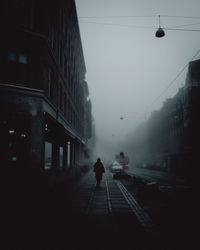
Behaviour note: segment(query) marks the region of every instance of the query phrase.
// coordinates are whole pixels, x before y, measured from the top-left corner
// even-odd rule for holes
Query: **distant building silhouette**
[[[88,99],[89,91],[85,77],[86,69],[80,35],[75,4],[75,0],[55,0],[51,1],[29,0],[14,1],[16,0],[1,0],[0,5],[1,12],[0,17],[1,38],[0,43],[0,113],[1,153],[0,161],[5,167],[17,165],[21,167],[52,171],[60,169],[69,175],[73,175],[77,173],[85,159],[85,152],[87,152],[87,141],[91,136],[91,103]]]
[[[200,131],[200,121],[199,117],[200,103],[200,59],[189,63],[185,85],[179,89],[178,93],[172,98],[167,99],[163,104],[161,109],[153,112],[148,120],[140,125],[132,134],[127,142],[127,148],[125,148],[131,157],[132,161],[136,166],[162,170],[191,179],[197,178],[198,167],[200,163],[199,151]]]

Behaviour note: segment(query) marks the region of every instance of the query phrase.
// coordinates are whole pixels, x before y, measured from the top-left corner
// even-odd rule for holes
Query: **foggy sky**
[[[200,16],[200,0],[147,0],[76,0],[76,5],[87,72],[86,79],[88,83],[92,105],[92,111],[95,121],[98,140],[98,149],[104,148],[107,152],[111,147],[115,151],[114,145],[119,144],[119,140],[127,134],[144,119],[148,118],[152,111],[161,107],[164,100],[169,97],[172,97],[185,82],[185,76],[187,69],[161,97],[157,99],[170,83],[190,60],[200,48],[200,32],[177,31],[165,30],[166,36],[162,38],[156,38],[155,33],[158,23],[158,15],[161,15],[161,27],[167,27],[172,28],[178,26],[187,24],[200,23],[200,19],[182,18],[164,17],[164,15],[171,16],[191,16],[196,17]],[[150,27],[150,29],[138,28],[99,24],[83,23],[84,22],[92,22],[118,24],[126,24],[140,26]],[[81,17],[131,16],[150,16],[148,17],[120,18],[83,18]],[[194,29],[200,29],[200,24],[176,28]],[[119,118],[123,116],[123,121]],[[97,153],[102,154],[101,150]],[[195,59],[200,58],[199,55]]]

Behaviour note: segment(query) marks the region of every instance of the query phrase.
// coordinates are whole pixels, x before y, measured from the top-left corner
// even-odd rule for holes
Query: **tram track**
[[[97,195],[101,189],[102,188],[97,188],[95,183],[94,183],[91,188],[90,198],[89,199],[85,213],[87,215],[91,214],[92,209],[93,210],[95,194]],[[108,213],[108,214],[112,215],[113,212],[111,202],[110,193],[108,185],[108,182],[106,176],[105,176],[104,180],[106,192],[106,204],[107,202],[106,206]]]
[[[96,184],[94,182],[91,188],[91,191],[87,206],[85,211],[85,215],[94,215],[96,210],[100,211],[100,206],[105,207],[101,210],[101,214],[108,215],[109,215],[111,223],[112,223],[114,228],[116,228],[117,222],[117,217],[114,211],[113,207],[116,203],[115,196],[113,193],[119,193],[118,189],[119,190],[124,200],[131,211],[136,217],[143,229],[147,232],[152,232],[152,231],[154,227],[153,223],[150,217],[146,212],[138,203],[133,194],[130,193],[122,183],[120,180],[114,180],[109,177],[112,177],[107,175],[109,174],[105,174],[103,183],[101,188],[96,188]],[[104,192],[104,196],[102,196],[101,192]],[[112,188],[108,185],[112,185],[113,190]],[[120,210],[120,203],[119,205],[118,204]],[[125,204],[123,203],[122,207]],[[106,198],[105,196],[106,193]]]
[[[131,208],[132,211],[136,216],[138,220],[145,230],[145,231],[150,232],[151,232],[153,227],[153,223],[150,217],[138,203],[134,197],[125,187],[119,180],[115,180],[116,183],[118,187],[122,193],[127,202]]]
[[[107,178],[105,176],[105,181],[106,187],[107,195],[108,209],[110,214],[114,213],[113,212],[111,202],[110,194],[108,186]]]
[[[117,186],[120,190],[125,200],[126,200],[130,207],[132,212],[133,212],[142,226],[146,232],[152,232],[152,231],[154,227],[153,222],[149,215],[146,212],[140,205],[137,201],[133,194],[130,193],[123,184],[120,180],[114,180]]]

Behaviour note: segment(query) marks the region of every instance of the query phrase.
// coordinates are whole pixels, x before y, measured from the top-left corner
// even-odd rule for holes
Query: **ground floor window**
[[[45,141],[45,160],[44,169],[47,170],[51,169],[52,167],[52,143]]]
[[[60,147],[59,150],[59,166],[61,170],[63,167],[63,147]]]
[[[68,141],[67,144],[67,168],[71,167],[70,166],[70,141]]]
[[[23,167],[27,167],[28,163],[28,159],[30,148],[30,120],[28,116],[16,114],[11,114],[6,117],[5,118],[0,120],[0,155],[1,157],[0,162],[3,162],[4,165],[15,166],[17,165]]]

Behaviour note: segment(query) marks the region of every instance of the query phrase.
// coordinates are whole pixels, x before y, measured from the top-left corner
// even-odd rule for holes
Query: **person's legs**
[[[96,186],[100,185],[99,184],[99,179],[97,173],[96,175]]]

